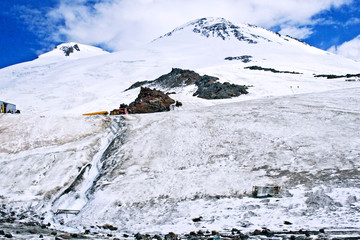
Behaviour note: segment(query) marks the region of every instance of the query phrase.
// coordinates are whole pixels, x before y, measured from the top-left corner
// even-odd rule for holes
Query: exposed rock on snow
[[[166,94],[162,92],[155,89],[151,90],[152,89],[144,87],[146,88],[141,87],[141,90],[137,98],[129,105],[128,110],[129,113],[148,113],[159,112],[170,111],[170,105],[174,104],[176,102]]]
[[[281,73],[296,74],[301,74],[301,73],[293,71],[281,71],[271,68],[266,68],[259,66],[247,66],[249,67],[245,67],[245,69],[254,70],[258,70],[267,71],[275,73]]]
[[[61,46],[60,49],[61,50],[64,52],[65,56],[69,56],[70,54],[74,52],[74,48],[76,51],[80,51],[80,49],[78,45],[76,44],[72,45],[74,46]]]
[[[195,83],[198,87],[197,91],[193,95],[198,97],[206,99],[223,99],[240,96],[242,94],[246,94],[248,93],[247,88],[248,90],[248,87],[243,85],[231,84],[227,82],[223,83],[215,82],[214,83],[212,79],[205,75],[202,81],[198,81]]]
[[[137,82],[127,89],[128,90],[142,86],[147,85],[147,86],[158,87],[165,89],[172,89],[177,88],[195,84],[198,88],[196,92],[192,95],[200,98],[209,99],[223,99],[240,96],[242,94],[247,94],[247,87],[242,85],[232,84],[227,82],[223,83],[216,82],[220,79],[216,77],[206,75],[202,76],[195,72],[191,70],[185,70],[177,68],[173,68],[171,72],[167,74],[163,75],[156,79],[152,81],[147,81]]]
[[[252,57],[253,56],[247,55],[243,55],[241,56],[231,57],[227,57],[223,60],[230,60],[228,61],[236,60],[240,60],[244,63],[247,63],[251,61]]]
[[[257,43],[256,39],[261,38],[261,37],[254,34],[250,36],[245,36],[242,32],[239,26],[234,25],[233,23],[223,18],[201,18],[190,22],[178,28],[177,28],[161,37],[167,37],[171,36],[176,32],[181,30],[187,27],[192,27],[193,32],[207,38],[211,37],[220,38],[224,41],[233,37],[240,41],[244,41],[250,44],[255,44]],[[269,42],[271,40],[265,39]]]

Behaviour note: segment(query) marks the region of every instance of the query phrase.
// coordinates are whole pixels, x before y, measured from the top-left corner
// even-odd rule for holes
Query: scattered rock
[[[162,240],[162,238],[158,235],[154,235],[153,238],[154,239],[158,240]]]
[[[17,218],[11,217],[7,217],[6,219],[5,217],[5,222],[8,223],[14,223],[16,219]]]
[[[194,222],[200,222],[202,219],[201,215],[200,217],[194,218],[191,220]]]
[[[321,233],[325,233],[325,229],[323,228],[318,231]]]
[[[150,239],[149,240],[151,239],[151,236],[147,234],[141,235],[143,234],[138,233],[134,235],[135,239],[138,240],[144,239],[146,240]]]
[[[39,236],[39,238],[43,238],[44,237],[41,233]]]
[[[197,234],[193,231],[188,234],[191,236],[196,236]]]
[[[5,235],[5,232],[2,230],[0,230],[0,235]]]
[[[178,239],[176,234],[172,232],[170,232],[164,236],[164,239],[167,240],[177,240]]]
[[[239,60],[243,62],[243,63],[247,63],[251,61],[252,57],[253,56],[245,55],[241,55],[243,56],[230,57],[226,57],[225,60],[229,60],[230,61],[235,60]]]
[[[144,87],[146,88],[141,87],[141,90],[138,96],[135,100],[134,102],[130,103],[128,108],[128,112],[133,114],[136,113],[150,113],[159,112],[170,111],[170,105],[174,104],[175,102],[174,100],[164,93],[155,89],[153,91],[149,88]]]
[[[292,223],[288,221],[284,221],[284,224],[287,225],[292,225]]]
[[[3,236],[6,238],[13,238],[13,237],[11,233],[7,233]]]
[[[273,234],[269,229],[265,228],[262,230],[262,235],[264,235],[268,237],[274,236],[273,235]]]
[[[241,231],[235,228],[234,227],[231,231],[232,235],[239,234],[241,233]]]
[[[37,234],[39,232],[35,229],[31,229],[30,228],[29,233],[33,234]]]
[[[79,236],[79,235],[75,233],[71,233],[70,236],[73,238],[78,238]]]
[[[256,229],[255,231],[254,229],[253,235],[261,235],[262,231],[258,229]]]
[[[27,222],[23,223],[25,226],[38,226],[38,223],[36,222]]]

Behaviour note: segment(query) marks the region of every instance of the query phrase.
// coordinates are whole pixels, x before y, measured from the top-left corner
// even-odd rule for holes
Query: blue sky
[[[35,59],[39,54],[49,51],[57,45],[63,42],[72,41],[99,46],[109,51],[117,51],[146,43],[178,26],[195,19],[203,17],[224,17],[236,23],[250,23],[301,39],[313,46],[355,59],[360,60],[360,0],[354,0],[283,0],[278,2],[261,0],[117,0],[0,0],[0,30],[1,34],[0,43],[1,56],[0,61],[0,68],[14,64]]]

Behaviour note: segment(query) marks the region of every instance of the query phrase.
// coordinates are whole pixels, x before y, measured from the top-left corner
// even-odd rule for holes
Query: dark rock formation
[[[208,38],[211,37],[220,38],[223,40],[229,39],[233,37],[240,41],[244,41],[250,44],[255,44],[257,43],[256,39],[262,38],[270,42],[270,40],[257,35],[251,34],[251,36],[245,36],[241,28],[237,26],[223,18],[220,18],[215,21],[205,18],[201,18],[189,23],[182,27],[177,28],[161,37],[160,38],[172,36],[174,33],[183,29],[186,27],[190,27],[195,34],[199,34],[204,37]]]
[[[246,86],[231,84],[227,82],[223,83],[215,82],[216,83],[206,82],[202,82],[198,84],[198,89],[193,95],[201,98],[208,99],[223,99],[240,96],[242,94],[246,94],[248,93],[247,88]]]
[[[128,112],[132,114],[137,113],[148,113],[159,112],[170,111],[170,105],[174,104],[175,102],[174,100],[164,93],[155,89],[151,90],[150,88],[142,87],[141,86],[141,90],[138,96],[135,100],[134,102],[130,103],[128,108]]]
[[[80,49],[78,45],[76,44],[72,46],[63,46],[59,49],[62,50],[64,52],[65,56],[69,56],[70,54],[74,52],[74,48],[76,51],[80,51]]]
[[[152,87],[157,86],[168,89],[173,88],[185,86],[193,84],[196,82],[200,81],[201,82],[205,80],[204,78],[209,79],[214,82],[218,80],[219,79],[215,77],[205,76],[201,76],[195,72],[190,70],[185,70],[177,68],[173,68],[171,72],[167,74],[165,74],[156,79],[152,81],[143,81],[137,82],[131,86],[126,90],[125,91],[146,85]]]
[[[223,60],[228,60],[230,61],[235,60],[239,60],[243,62],[243,63],[247,63],[251,61],[252,57],[253,56],[247,55],[243,55],[241,56],[231,57],[227,57]]]
[[[314,75],[314,77],[324,77],[328,79],[343,78],[360,78],[360,74],[350,74],[342,75],[326,74],[321,74],[319,75]]]
[[[194,95],[205,99],[223,99],[240,96],[242,94],[247,94],[247,86],[233,84],[227,83],[220,83],[216,81],[220,80],[216,77],[206,75],[202,76],[195,72],[190,70],[186,70],[175,68],[173,68],[171,72],[167,74],[163,75],[156,79],[152,81],[147,81],[137,82],[127,89],[128,90],[142,86],[147,85],[145,86],[153,87],[157,86],[166,89],[181,87],[189,85],[195,84],[198,88]]]
[[[243,69],[256,70],[267,71],[275,73],[281,73],[296,74],[301,74],[303,73],[292,71],[281,71],[271,68],[266,68],[259,66],[248,66],[250,67],[246,67]]]

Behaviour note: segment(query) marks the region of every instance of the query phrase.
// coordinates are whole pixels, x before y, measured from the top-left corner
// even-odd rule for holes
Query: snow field
[[[360,228],[357,200],[360,196],[358,179],[360,148],[360,135],[357,130],[360,114],[358,93],[360,88],[275,98],[262,99],[196,109],[155,114],[129,116],[125,142],[105,161],[112,162],[112,166],[105,176],[107,184],[100,187],[84,210],[77,216],[68,220],[69,226],[109,223],[116,225],[123,231],[136,232],[186,232],[196,229],[214,229],[219,230],[235,227],[249,231],[256,228],[267,227],[273,230],[289,230],[349,227]],[[278,198],[256,199],[250,197],[254,185],[274,185],[281,186],[281,194]],[[191,219],[201,216],[205,219],[199,223],[194,223]],[[283,221],[290,221],[293,225],[285,226]]]

